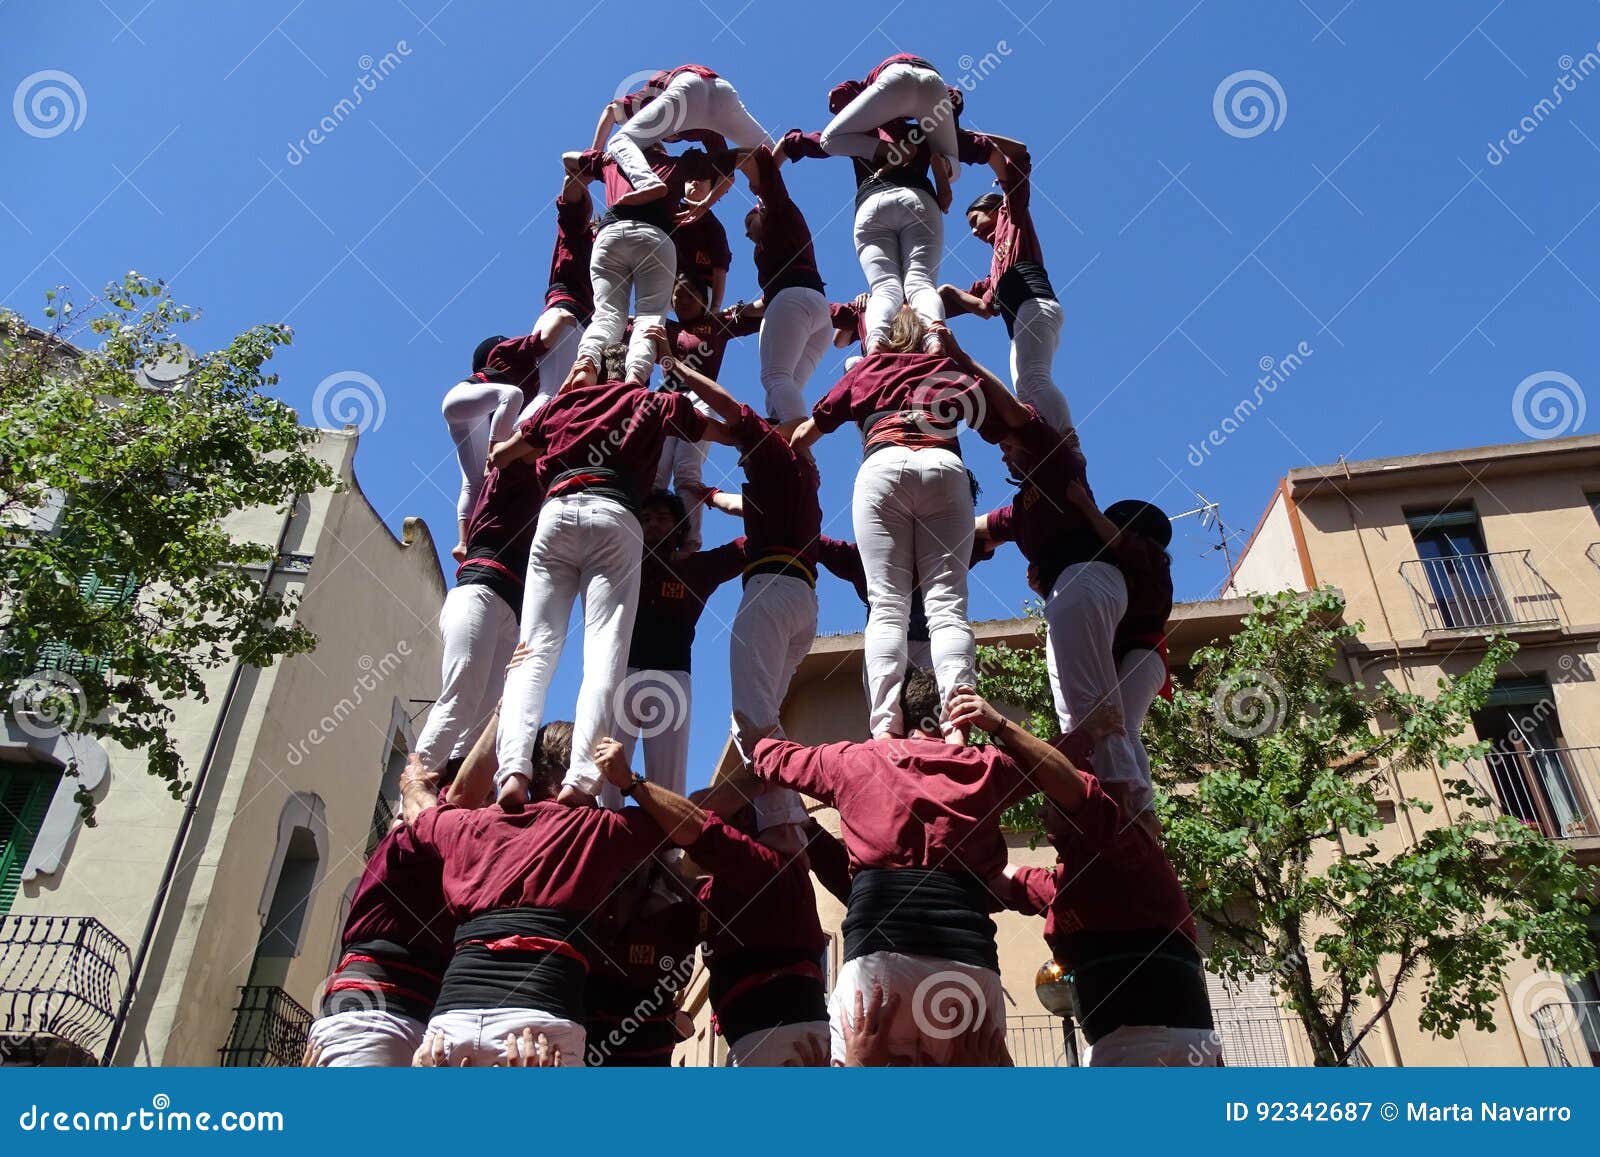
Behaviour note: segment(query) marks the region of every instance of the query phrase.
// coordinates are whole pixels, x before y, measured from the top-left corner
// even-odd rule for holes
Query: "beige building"
[[[1167,639],[1174,668],[1182,670],[1196,649],[1236,630],[1253,594],[1333,585],[1348,598],[1348,617],[1363,624],[1358,644],[1344,656],[1349,675],[1366,680],[1384,678],[1425,694],[1441,674],[1459,674],[1479,661],[1487,632],[1506,632],[1522,646],[1474,725],[1495,751],[1466,770],[1505,809],[1590,862],[1600,861],[1600,692],[1595,683],[1600,630],[1600,437],[1579,437],[1294,470],[1282,481],[1218,600],[1176,605]],[[1421,1065],[1589,1065],[1600,1063],[1600,975],[1563,979],[1523,967],[1514,968],[1501,996],[1494,1034],[1468,1028],[1449,1041],[1418,1029],[1415,1003],[1403,998],[1362,1046],[1367,1063]],[[819,637],[791,687],[782,721],[789,736],[808,744],[865,738],[861,635]],[[1011,1048],[1017,1064],[1071,1064],[1059,1020],[1047,1012],[1033,989],[1036,970],[1049,956],[1038,920],[1005,913],[996,917]],[[1228,1065],[1311,1064],[1311,1051],[1297,1020],[1281,1009],[1268,981],[1232,988],[1212,982],[1214,1012]],[[1408,772],[1388,796],[1425,798],[1435,805],[1430,816],[1390,808],[1379,841],[1394,847],[1452,816],[1436,771]],[[726,1064],[726,1049],[710,1030],[702,974],[691,983],[687,1008],[696,1018],[696,1035],[678,1051],[679,1064]],[[1038,647],[1034,622],[1015,620],[977,625],[979,642]],[[824,893],[818,903],[831,940],[827,960],[830,978],[840,965],[842,907]],[[1012,838],[1016,862],[1048,863],[1052,853]],[[817,817],[837,832],[837,814],[825,809]]]
[[[227,527],[237,537],[276,546],[275,560],[261,577],[274,592],[299,592],[298,619],[319,637],[317,649],[263,669],[224,666],[210,673],[207,701],[175,701],[177,742],[196,791],[192,815],[146,772],[144,753],[57,732],[9,711],[0,730],[0,1064],[99,1063],[120,1013],[126,1017],[110,1063],[125,1065],[295,1064],[318,989],[336,957],[345,911],[375,833],[386,828],[417,721],[437,690],[440,649],[435,623],[446,588],[427,527],[408,519],[404,542],[396,540],[359,489],[353,470],[357,434],[351,429],[323,433],[314,451],[343,479],[345,490],[304,496],[290,514],[262,508],[241,513]],[[96,827],[82,826],[64,767],[72,758],[98,806]],[[166,898],[152,927],[146,927],[162,893]]]

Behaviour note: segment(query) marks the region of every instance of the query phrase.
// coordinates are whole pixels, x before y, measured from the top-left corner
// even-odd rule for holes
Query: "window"
[[[20,887],[22,874],[49,806],[60,783],[61,773],[58,769],[29,764],[0,764],[0,916],[8,912]]]
[[[1506,602],[1491,563],[1481,525],[1475,510],[1469,505],[1413,513],[1406,517],[1444,628],[1453,628],[1507,623]]]
[[[304,941],[308,914],[327,861],[327,836],[323,801],[312,793],[296,793],[287,800],[279,820],[278,845],[268,874],[260,908],[262,928],[248,983],[252,986],[283,986],[291,961],[299,955]]]
[[[90,606],[108,608],[125,605],[135,597],[140,585],[134,576],[121,574],[103,575],[91,573],[82,577],[78,584],[78,595]],[[34,667],[35,671],[58,671],[69,674],[104,673],[108,661],[102,656],[86,655],[58,641],[50,641],[41,647]]]
[[[1493,744],[1485,759],[1493,792],[1504,811],[1551,838],[1562,838],[1599,834],[1586,802],[1572,754],[1564,743],[1551,684],[1541,676],[1498,680],[1484,707],[1473,716],[1478,738]]]

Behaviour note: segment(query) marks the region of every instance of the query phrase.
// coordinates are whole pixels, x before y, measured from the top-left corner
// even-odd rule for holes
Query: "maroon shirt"
[[[1173,590],[1169,554],[1158,542],[1125,529],[1117,538],[1112,547],[1113,558],[1124,576],[1128,592],[1127,608],[1117,628],[1113,644],[1113,655],[1117,658],[1136,648],[1155,648],[1164,634],[1172,606]]]
[[[737,576],[745,566],[745,540],[738,540],[675,560],[648,548],[644,554],[639,573],[639,598],[627,665],[636,669],[688,671],[697,622],[713,592],[722,584]],[[670,549],[666,543],[659,550]]]
[[[1019,262],[1043,263],[1042,248],[1031,215],[1030,205],[1031,175],[1031,160],[1025,156],[1019,159],[1006,159],[1006,175],[1000,182],[1003,193],[1001,204],[995,212],[995,227],[992,240],[993,250],[989,276],[972,285],[969,292],[984,299],[987,305],[995,306],[994,295],[1006,273]]]
[[[845,332],[855,341],[864,345],[866,336],[864,320],[864,309],[852,301],[844,303],[830,303],[829,308],[831,326],[836,330]]]
[[[669,391],[654,391],[620,382],[598,382],[556,395],[520,426],[526,441],[543,446],[538,465],[540,480],[551,498],[575,486],[573,479],[587,472],[612,471],[620,477],[619,487],[636,503],[646,494],[668,434],[696,442],[706,435],[707,420],[697,412],[687,395]]]
[[[482,380],[514,385],[521,389],[525,398],[530,399],[538,393],[540,384],[539,362],[547,351],[541,337],[531,333],[501,342],[492,348],[485,363],[485,369],[476,376]]]
[[[1035,790],[1021,766],[993,746],[953,747],[935,739],[912,738],[837,743],[808,748],[786,740],[762,739],[754,751],[753,772],[761,780],[784,785],[838,809],[852,872],[865,868],[884,869],[921,868],[968,872],[984,881],[1001,872],[1008,856],[998,820],[1003,809]]]
[[[763,208],[761,239],[755,246],[754,253],[758,282],[768,302],[785,287],[803,287],[822,292],[826,289],[817,266],[811,232],[803,214],[790,195],[779,168],[768,150],[761,148],[753,152]]]
[[[692,970],[694,950],[710,931],[710,917],[694,892],[661,862],[651,857],[636,867],[615,888],[615,893],[583,931],[600,950],[591,961],[590,979],[648,991],[684,963]],[[681,982],[665,987],[681,988]]]
[[[691,73],[708,80],[717,79],[719,75],[707,67],[695,64],[684,64],[669,70],[658,71],[651,75],[643,87],[619,99],[622,104],[625,115],[630,117],[657,98],[676,76],[683,73]]]
[[[435,962],[441,970],[452,954],[455,921],[446,910],[440,857],[419,842],[411,828],[404,825],[387,833],[373,849],[352,898],[342,937],[343,948],[370,941],[391,941],[405,946],[420,957]]]
[[[746,405],[741,405],[738,419],[728,427],[740,451],[747,482],[742,489],[747,558],[753,564],[774,553],[793,555],[803,560],[814,574],[822,518],[818,496],[820,482],[817,468],[810,456],[796,451],[783,435]]]
[[[989,534],[996,543],[1014,541],[1027,560],[1038,565],[1050,585],[1067,565],[1094,559],[1101,551],[1101,542],[1081,512],[1067,498],[1068,484],[1075,480],[1087,486],[1085,461],[1075,434],[1063,435],[1053,430],[1030,406],[1027,423],[1016,433],[1034,462],[1012,502],[987,514]],[[987,422],[979,432],[989,441],[996,441],[1006,432]]]
[[[812,416],[822,434],[831,432],[848,420],[861,424],[880,414],[891,416],[876,422],[866,439],[869,444],[883,441],[914,448],[947,447],[955,437],[957,421],[981,413],[979,382],[945,355],[880,352],[865,356],[813,407]]]
[[[457,582],[482,582],[500,591],[520,616],[522,591],[543,494],[535,465],[524,461],[490,469],[469,518],[465,540],[468,555],[457,570]]]
[[[443,860],[443,893],[451,916],[457,923],[492,909],[521,907],[583,913],[592,912],[605,902],[625,869],[649,856],[664,843],[661,830],[638,809],[571,808],[547,799],[513,815],[497,807],[465,809],[443,804],[424,812],[412,825],[418,844]]]
[[[719,817],[710,813],[698,839],[686,849],[696,864],[711,871],[711,882],[700,891],[709,912],[710,960],[743,951],[792,950],[809,959],[818,959],[828,943],[817,916],[815,893],[805,859],[798,857],[788,858],[725,824]]]
[[[1046,915],[1045,937],[1052,945],[1076,933],[1173,931],[1198,945],[1194,915],[1175,872],[1157,840],[1142,825],[1125,822],[1116,803],[1092,776],[1084,776],[1090,790],[1087,799],[1069,815],[1046,802],[1047,829],[1059,860],[1052,868],[1019,868],[1011,880],[992,884],[1006,905],[1027,913]]]
[[[558,195],[556,202],[557,235],[552,255],[549,284],[545,300],[547,306],[563,306],[582,322],[587,322],[593,311],[593,296],[590,270],[593,242],[591,227],[592,200],[585,189],[582,196],[570,203]]]
[[[677,253],[678,274],[691,274],[709,287],[716,271],[726,272],[732,264],[732,254],[724,226],[714,214],[708,211],[692,223],[675,227],[672,234]]]
[[[733,154],[726,151],[710,153],[702,149],[689,149],[677,155],[671,155],[657,145],[643,150],[645,161],[667,187],[667,194],[657,201],[635,207],[634,212],[650,210],[663,214],[670,223],[671,213],[683,199],[686,182],[698,178],[718,178],[731,172],[734,164]],[[601,181],[605,188],[608,205],[633,190],[633,186],[612,158],[603,152],[589,150],[580,155],[576,176],[588,182]]]
[[[691,322],[683,322],[675,318],[667,318],[663,324],[673,348],[673,356],[715,381],[719,376],[727,345],[733,339],[759,333],[761,321],[741,303],[713,314],[708,313]],[[631,334],[632,322],[626,331]]]
[[[848,905],[851,883],[848,853],[842,842],[817,824],[811,831],[806,850],[811,869],[818,882],[842,904]]]
[[[863,603],[869,603],[868,587],[858,546],[852,542],[821,535],[818,539],[817,552],[817,561],[838,578],[851,584]]]
[[[906,53],[897,53],[887,58],[869,72],[864,80],[867,85],[871,85],[883,71],[896,64],[905,64],[937,72],[935,66],[922,57]]]

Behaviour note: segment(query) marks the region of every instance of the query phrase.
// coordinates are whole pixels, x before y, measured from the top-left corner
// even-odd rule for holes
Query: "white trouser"
[[[457,506],[458,520],[469,518],[482,487],[490,444],[507,439],[514,430],[518,413],[523,404],[522,392],[518,387],[469,379],[456,384],[446,394],[442,404],[442,413],[456,448],[462,477]]]
[[[773,145],[769,136],[747,111],[734,87],[722,78],[709,79],[687,71],[673,77],[664,91],[628,119],[611,138],[606,149],[637,191],[661,184],[660,178],[651,170],[641,151],[683,131],[706,129],[720,134],[735,147],[747,148],[762,144]]]
[[[1064,569],[1055,583],[1043,610],[1048,626],[1047,642],[1054,653],[1056,681],[1068,714],[1068,727],[1079,724],[1101,703],[1112,703],[1128,722],[1112,651],[1113,636],[1127,605],[1126,583],[1119,569],[1110,563],[1095,561],[1075,564]],[[1132,744],[1125,735],[1108,734],[1096,743],[1093,756],[1094,773],[1101,782],[1137,782],[1140,772]]]
[[[536,330],[543,327],[546,319],[553,313],[562,315],[566,320],[558,327],[556,341],[548,347],[538,361],[538,390],[530,397],[525,397],[523,407],[517,418],[518,425],[530,417],[552,397],[556,394],[570,371],[577,356],[583,330],[568,311],[559,307],[548,307],[535,325]]]
[[[321,1048],[318,1067],[410,1067],[413,1055],[424,1037],[424,1024],[409,1016],[380,1009],[360,1009],[319,1017],[309,1029],[308,1044]]]
[[[487,586],[472,584],[454,586],[445,596],[438,624],[443,646],[441,688],[415,749],[425,769],[435,773],[451,758],[465,755],[476,741],[500,699],[505,673],[518,639],[517,618],[503,597]]]
[[[874,737],[901,735],[918,722],[902,720],[899,699],[908,659],[907,631],[912,590],[920,581],[928,623],[932,663],[943,702],[957,685],[976,686],[974,636],[967,615],[967,573],[974,533],[973,502],[970,483],[961,458],[950,451],[890,446],[873,452],[860,466],[853,490],[853,524],[867,584],[870,607],[864,640],[864,660],[869,685],[870,731]]]
[[[1125,728],[1138,768],[1137,786],[1127,792],[1127,802],[1130,818],[1153,808],[1152,771],[1147,750],[1142,739],[1142,727],[1150,708],[1165,682],[1168,673],[1159,651],[1141,647],[1127,652],[1117,664],[1117,673],[1125,717]]]
[[[681,495],[685,485],[694,488],[700,486],[708,449],[707,442],[691,442],[669,434],[664,441],[661,456],[656,469],[654,489],[672,489]],[[687,536],[683,547],[693,552],[701,543],[703,505],[685,499],[687,518]],[[709,418],[715,416],[704,401],[691,391],[688,395],[701,415]]]
[[[1053,300],[1030,298],[1018,308],[1011,343],[1011,372],[1016,395],[1023,402],[1032,406],[1052,429],[1063,434],[1072,425],[1071,412],[1063,392],[1056,386],[1053,375],[1053,360],[1058,348],[1063,322],[1063,312],[1059,303]]]
[[[815,589],[803,579],[783,574],[756,574],[745,585],[730,633],[730,673],[733,737],[740,753],[747,763],[758,740],[768,736],[782,736],[780,710],[792,678],[815,639],[818,611]],[[803,823],[806,818],[805,807],[798,794],[787,788],[763,786],[754,801],[759,831],[786,823]]]
[[[899,62],[882,70],[874,81],[831,120],[820,136],[821,147],[831,155],[854,157],[871,162],[881,142],[876,130],[886,123],[903,118],[916,120],[934,152],[944,155],[950,163],[952,182],[959,170],[956,121],[948,90],[940,74],[929,68]]]
[[[647,381],[656,356],[646,331],[663,323],[676,275],[676,248],[667,233],[654,225],[629,219],[608,223],[596,236],[591,258],[591,278],[594,296],[594,314],[580,341],[578,354],[598,366],[604,346],[621,340],[627,325],[630,289],[633,296],[635,319],[627,357],[628,381]]]
[[[798,1046],[803,1042],[810,1042],[825,1055],[830,1043],[830,1023],[826,1021],[809,1021],[754,1030],[729,1043],[730,1058],[734,1067],[781,1067],[798,1065],[800,1056]]]
[[[522,638],[530,653],[506,678],[497,743],[497,785],[512,773],[529,775],[533,743],[542,720],[548,688],[567,636],[573,601],[581,596],[584,610],[583,674],[575,709],[571,767],[564,781],[594,796],[603,779],[591,756],[598,739],[615,734],[613,700],[624,673],[638,597],[642,541],[638,519],[616,500],[583,493],[548,500],[541,510],[530,557],[522,617]]]
[[[857,209],[853,231],[858,257],[868,282],[870,294],[863,321],[868,343],[887,338],[893,317],[907,301],[926,324],[941,322],[946,314],[937,287],[944,236],[944,219],[932,197],[923,190],[895,187],[872,194]]]
[[[1214,1067],[1220,1063],[1221,1051],[1220,1039],[1214,1029],[1180,1028],[1161,1026],[1137,1026],[1123,1025],[1089,1047],[1085,1055],[1085,1067]]]
[[[833,333],[827,300],[824,294],[808,287],[790,286],[780,290],[766,305],[759,333],[760,378],[765,391],[766,413],[784,423],[804,418],[808,411],[804,399],[804,387],[831,346]]]
[[[618,736],[631,767],[636,744],[643,740],[644,773],[651,782],[680,795],[686,794],[692,695],[690,672],[674,670],[645,670],[629,667],[616,695],[615,712],[620,732]]]
[[[581,1024],[537,1010],[524,1008],[494,1008],[479,1010],[455,1010],[434,1014],[427,1026],[427,1031],[442,1033],[448,1066],[455,1067],[465,1059],[474,1067],[490,1067],[503,1062],[505,1055],[504,1040],[509,1035],[519,1036],[525,1028],[544,1034],[550,1045],[561,1050],[561,1067],[583,1067],[587,1033]]]
[[[844,964],[829,1000],[831,1055],[835,1063],[845,1059],[844,1018],[854,1018],[854,993],[862,992],[864,1003],[871,1000],[874,983],[880,985],[885,997],[899,993],[899,1010],[887,1027],[888,1050],[897,1063],[949,1065],[957,1038],[976,1033],[991,1024],[1003,1034],[1006,1022],[1005,997],[999,973],[990,969],[940,958],[881,951],[859,957]]]

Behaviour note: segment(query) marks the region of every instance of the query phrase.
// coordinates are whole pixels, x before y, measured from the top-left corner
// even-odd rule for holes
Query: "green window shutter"
[[[78,586],[79,595],[88,604],[95,607],[113,607],[132,601],[140,585],[132,574],[100,574],[92,572],[81,577]],[[41,647],[34,672],[50,670],[76,675],[90,673],[103,674],[108,665],[104,657],[85,654],[54,640]]]
[[[0,916],[8,912],[20,886],[22,873],[49,805],[59,784],[61,773],[57,770],[25,766],[10,766],[0,771]]]

